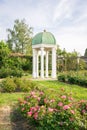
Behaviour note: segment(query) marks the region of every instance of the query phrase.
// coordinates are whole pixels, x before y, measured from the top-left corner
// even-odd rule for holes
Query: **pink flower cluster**
[[[31,107],[29,112],[27,112],[27,114],[29,117],[33,116],[35,120],[36,119],[38,118],[38,112],[40,109],[40,107],[38,106],[34,107]]]
[[[55,112],[55,117],[57,114],[57,118],[61,118],[61,120],[59,120],[59,125],[64,126],[65,121],[66,123],[66,118],[69,118],[67,119],[69,122],[73,122],[75,119],[75,117],[78,110],[79,112],[83,117],[87,111],[87,101],[82,100],[78,102],[75,102],[71,96],[72,95],[65,95],[65,92],[64,95],[58,97],[58,100],[54,99],[51,99],[51,100],[47,98],[41,90],[41,92],[37,92],[37,93],[33,91],[32,91],[28,97],[27,95],[25,99],[24,97],[24,100],[19,99],[20,107],[21,107],[21,111],[25,116],[26,114],[26,117],[35,119],[36,121],[43,120],[45,117],[46,116],[52,117],[54,114]],[[62,122],[62,118],[64,115],[65,120],[63,121]],[[69,114],[69,116],[66,116],[66,114]]]

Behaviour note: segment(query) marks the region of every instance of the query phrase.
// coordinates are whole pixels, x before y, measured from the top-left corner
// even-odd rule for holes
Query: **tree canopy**
[[[0,68],[3,66],[6,61],[7,58],[10,53],[10,51],[7,45],[4,41],[0,41]]]
[[[7,41],[8,45],[12,52],[16,52],[23,53],[24,54],[28,52],[30,55],[31,51],[31,43],[33,31],[33,28],[28,26],[25,22],[25,20],[24,19],[20,21],[19,19],[18,19],[14,21],[14,24],[13,29],[7,29],[8,34],[8,38]]]
[[[85,50],[84,56],[86,56],[87,58],[87,47]]]

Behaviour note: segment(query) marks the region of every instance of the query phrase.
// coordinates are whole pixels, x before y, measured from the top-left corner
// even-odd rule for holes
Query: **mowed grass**
[[[51,81],[53,80],[49,81],[43,81],[45,80],[41,81],[37,81],[38,84],[42,85],[44,90],[45,90],[46,94],[48,94],[50,97],[51,95],[55,97],[56,96],[58,96],[56,95],[61,93],[61,88],[63,88],[67,91],[65,92],[72,93],[73,97],[77,99],[78,100],[79,99],[83,99],[87,100],[87,88],[76,85],[73,85],[60,82],[56,80],[57,81]]]
[[[6,105],[10,106],[13,106],[17,103],[18,99],[24,97],[24,93],[0,93],[0,107],[3,106],[8,106]]]
[[[67,92],[69,93],[72,92],[73,97],[77,99],[78,100],[84,99],[87,100],[87,88],[82,87],[77,85],[72,85],[63,83],[56,80],[57,81],[52,80],[46,81],[48,80],[36,81],[37,80],[33,81],[36,82],[41,90],[44,90],[45,92],[48,96],[49,97],[56,98],[60,93],[61,95],[61,88],[64,88],[66,91]],[[0,106],[10,105],[12,106],[16,104],[19,98],[25,97],[23,96],[27,93],[0,93]]]

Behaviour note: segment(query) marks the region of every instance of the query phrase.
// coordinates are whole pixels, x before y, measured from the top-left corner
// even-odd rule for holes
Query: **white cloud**
[[[84,52],[87,47],[87,27],[83,26],[79,27],[80,26],[76,26],[72,27],[65,27],[60,29],[62,30],[58,32],[57,30],[55,33],[55,35],[57,40],[57,44],[59,44],[61,49],[66,48],[66,49],[68,52],[72,52],[74,49],[80,53],[80,54],[84,55]]]
[[[75,3],[75,1],[73,0],[74,1],[68,0],[61,0],[60,3],[59,2],[54,11],[54,16],[53,20],[56,21],[57,20],[61,21],[66,18],[67,20],[68,18],[71,19],[72,17],[73,7]]]
[[[32,0],[4,0],[4,2],[0,3],[0,39],[6,39],[6,28],[12,28],[14,23],[14,20],[18,18],[18,19],[22,19],[24,18],[26,19],[26,23],[30,26],[34,27],[34,34],[44,30],[45,29],[48,31],[50,31],[55,35],[60,47],[65,48],[69,51],[73,51],[73,49],[75,49],[82,54],[84,53],[84,49],[87,48],[87,37],[86,39],[87,31],[87,7],[86,9],[87,1],[85,0],[84,1],[78,0],[54,0],[56,1],[50,0],[38,0],[40,1]]]

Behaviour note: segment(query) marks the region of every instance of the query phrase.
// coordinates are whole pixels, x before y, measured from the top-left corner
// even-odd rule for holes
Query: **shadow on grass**
[[[22,117],[20,113],[16,110],[14,110],[11,114],[11,124],[12,130],[35,130],[35,128],[33,126],[29,125],[29,123],[26,119]]]

